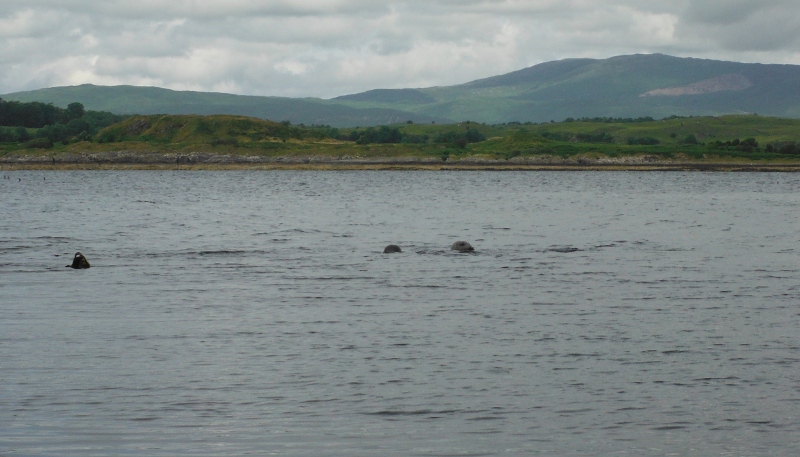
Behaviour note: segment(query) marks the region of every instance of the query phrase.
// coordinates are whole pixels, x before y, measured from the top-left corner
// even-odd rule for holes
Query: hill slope
[[[394,108],[432,116],[492,123],[514,120],[539,122],[564,119],[568,117],[646,117],[662,118],[672,115],[712,115],[754,113],[783,117],[800,117],[800,66],[749,64],[655,55],[621,56],[603,60],[587,59],[571,59],[545,63],[521,70],[456,86],[420,89],[408,101],[396,100],[387,104],[388,94],[380,93],[380,97],[367,97],[371,92],[341,97],[335,99],[352,107]],[[419,103],[423,97],[433,98],[435,102]]]
[[[118,114],[196,114],[201,115],[224,114],[246,116],[277,121],[287,120],[295,124],[346,126],[365,126],[390,124],[411,120],[415,122],[447,121],[447,119],[401,111],[392,108],[348,107],[318,99],[298,99],[279,97],[245,96],[228,94],[181,91],[152,87],[124,86],[98,86],[88,84],[77,86],[57,87],[4,95],[0,98],[24,102],[36,101],[50,103],[63,108],[73,102],[80,102],[89,110],[106,111]]]
[[[800,118],[800,66],[752,64],[676,57],[655,54],[612,57],[608,59],[570,59],[544,63],[510,73],[453,86],[416,89],[378,89],[328,100],[247,96],[213,93],[187,92],[148,87],[119,86],[107,87],[88,85],[54,88],[3,95],[8,100],[49,102],[63,107],[72,102],[82,102],[87,109],[125,114],[228,114],[249,116],[277,121],[345,127],[393,124],[410,120],[418,123],[472,121],[491,123],[559,121],[569,117],[654,117],[756,113],[770,116]]]

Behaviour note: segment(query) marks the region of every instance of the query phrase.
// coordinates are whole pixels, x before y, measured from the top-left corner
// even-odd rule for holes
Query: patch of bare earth
[[[657,89],[641,94],[640,97],[698,95],[726,91],[737,91],[744,90],[753,86],[752,80],[740,74],[729,74],[708,79],[687,85],[676,87]]]

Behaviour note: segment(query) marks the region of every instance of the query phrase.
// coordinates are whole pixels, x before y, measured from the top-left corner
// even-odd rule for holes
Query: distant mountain
[[[387,95],[381,92],[379,97],[367,97],[375,91],[341,97],[337,100],[351,107],[394,108],[430,116],[495,123],[513,120],[538,122],[586,117],[646,117],[662,118],[672,115],[711,115],[749,113],[796,118],[800,117],[800,66],[752,64],[675,57],[655,54],[622,56],[602,60],[590,59],[570,59],[545,63],[503,75],[483,79],[456,86],[419,89],[406,101],[385,102]],[[422,104],[416,101],[424,96],[437,100]]]
[[[279,97],[246,96],[218,93],[179,91],[153,87],[125,86],[98,86],[87,84],[76,86],[58,87],[1,95],[1,99],[25,102],[38,101],[65,107],[70,103],[80,102],[89,110],[106,111],[118,114],[198,114],[202,115],[221,114],[241,115],[276,121],[287,120],[295,124],[318,125],[329,125],[337,127],[383,125],[409,121],[428,123],[435,121],[448,123],[449,119],[388,108],[350,107],[320,99],[308,98],[302,99]]]
[[[332,100],[242,96],[212,93],[180,92],[163,89],[131,86],[103,87],[89,85],[46,89],[0,96],[8,100],[52,102],[59,107],[78,100],[89,109],[110,111],[115,113],[166,114],[238,114],[273,120],[289,120],[294,123],[363,126],[402,122],[455,122],[467,120],[490,123],[561,120],[570,117],[667,117],[671,115],[711,115],[749,113],[800,119],[800,66],[753,64],[675,57],[653,54],[612,57],[608,59],[570,59],[544,63],[510,73],[453,86],[412,89],[380,89],[338,97]]]

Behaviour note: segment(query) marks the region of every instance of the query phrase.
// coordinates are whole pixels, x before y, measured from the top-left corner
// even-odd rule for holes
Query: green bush
[[[23,146],[30,149],[48,149],[53,147],[53,142],[49,138],[43,137],[35,138],[29,141],[25,142]]]
[[[604,132],[596,133],[576,133],[562,132],[556,133],[544,131],[541,135],[545,138],[556,141],[576,143],[614,143],[614,138],[609,134]]]
[[[215,132],[210,124],[204,120],[200,119],[202,120],[199,120],[197,125],[195,129],[195,132],[201,134],[212,134]]]
[[[24,142],[30,140],[31,138],[26,128],[19,126],[21,127],[0,127],[0,142],[14,142],[12,143]]]
[[[800,146],[796,142],[790,141],[781,142],[775,143],[768,145],[765,152],[776,152],[780,154],[790,154],[788,155],[800,154]]]
[[[37,138],[46,138],[52,143],[63,141],[69,138],[69,132],[66,125],[62,124],[55,124],[51,125],[48,125],[38,130],[34,136]]]
[[[208,143],[214,146],[228,145],[229,146],[238,146],[239,142],[234,138],[214,138]]]
[[[628,145],[657,145],[661,143],[658,139],[651,137],[640,137],[638,138],[630,137],[626,140]]]
[[[434,139],[434,143],[450,145],[461,149],[465,148],[467,144],[480,142],[486,140],[486,137],[477,130],[473,129],[467,129],[467,131],[462,133],[453,131],[444,132],[438,135]]]
[[[362,131],[355,130],[350,134],[349,139],[356,142],[358,144],[392,144],[401,143],[403,136],[397,128],[391,128],[387,126],[382,126],[379,128],[370,127]]]

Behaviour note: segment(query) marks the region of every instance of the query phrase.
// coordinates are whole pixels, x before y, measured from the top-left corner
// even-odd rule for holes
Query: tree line
[[[467,144],[485,141],[486,137],[476,129],[468,128],[465,132],[450,131],[442,132],[433,137],[429,135],[416,135],[402,132],[397,128],[393,128],[386,126],[382,126],[378,128],[370,127],[363,130],[353,130],[347,137],[339,139],[345,139],[356,142],[358,144],[395,144],[399,143],[414,144],[425,144],[430,143],[447,145],[452,147],[465,148]]]
[[[603,123],[636,123],[653,122],[655,119],[649,116],[632,118],[596,117],[584,117],[576,119],[571,117],[565,118],[564,123],[580,122]],[[668,119],[674,119],[679,118],[679,116],[673,116]]]
[[[70,103],[66,109],[57,107],[51,104],[47,104],[39,102],[29,102],[7,101],[0,98],[0,126],[4,126],[32,128],[41,128],[45,126],[60,123],[65,124],[72,120],[81,118],[85,113],[84,106],[80,103]]]
[[[50,147],[56,142],[70,142],[90,140],[99,130],[122,120],[122,116],[106,112],[94,111],[87,111],[81,103],[71,103],[65,108],[39,102],[27,102],[9,101],[0,99],[0,142],[10,142],[25,143],[29,147]]]

